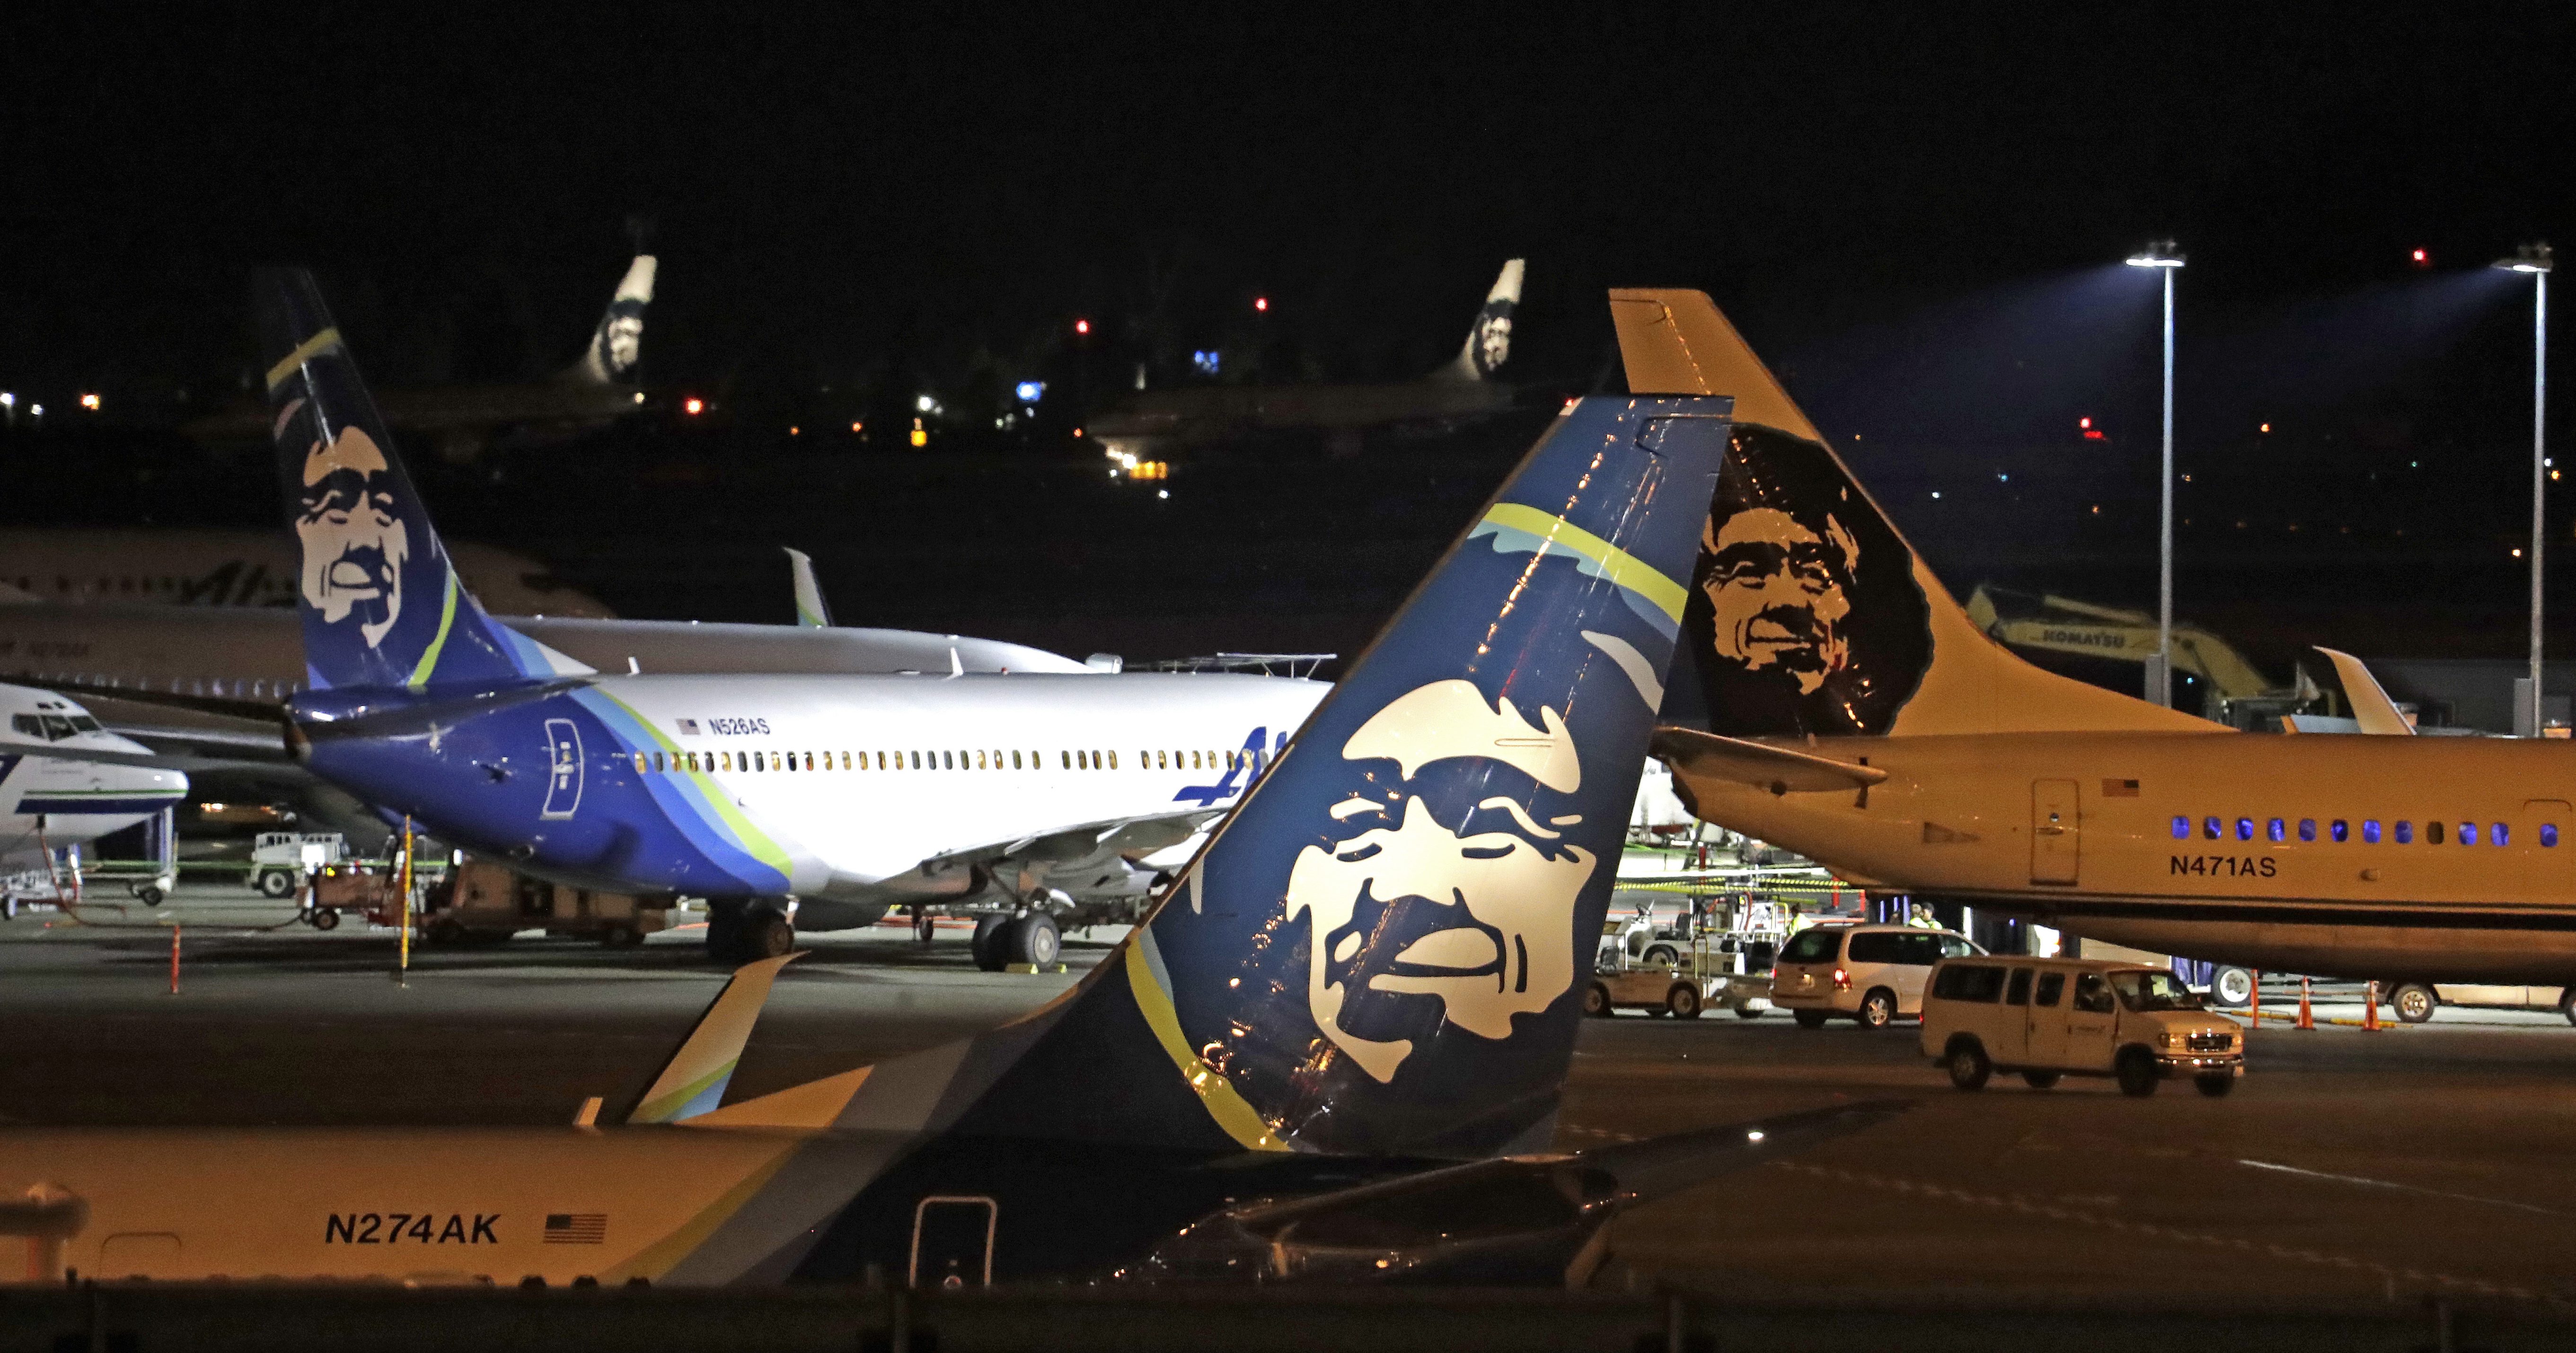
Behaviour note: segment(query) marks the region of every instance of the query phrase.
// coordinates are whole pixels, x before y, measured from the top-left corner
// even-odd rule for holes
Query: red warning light
[[[2091,429],[2093,425],[2092,419],[2089,416],[2079,417],[2079,429]]]
[[[1257,312],[1266,312],[1269,306],[1266,296],[1262,297],[1257,297],[1254,303],[1254,307]]]
[[[703,399],[696,397],[689,397],[684,401],[683,408],[684,413],[690,416],[698,416],[704,412],[705,405]]]
[[[1086,317],[1075,320],[1074,330],[1077,335],[1087,335],[1090,331],[1090,325]]]
[[[2423,248],[2417,248],[2411,251],[2411,263],[2418,268],[2424,268],[2429,266],[2429,252]]]

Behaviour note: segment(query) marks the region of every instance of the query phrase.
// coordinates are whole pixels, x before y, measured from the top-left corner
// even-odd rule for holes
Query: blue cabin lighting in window
[[[2373,844],[2379,843],[2381,839],[2381,825],[2379,821],[2374,819],[2364,820],[2362,827],[2362,835],[2364,843]]]
[[[2266,829],[2268,840],[2275,843],[2282,842],[2286,839],[2286,829],[2284,820],[2279,818],[2268,819]]]
[[[2298,838],[2303,842],[2313,843],[2316,839],[2317,833],[2316,820],[2302,818],[2298,825]]]
[[[2478,827],[2476,823],[2464,821],[2459,826],[2458,842],[2463,845],[2474,846],[2478,841]]]
[[[2215,816],[2204,818],[2203,827],[2204,839],[2213,840],[2223,839],[2223,830],[2221,820]]]
[[[2489,839],[2493,845],[2501,847],[2509,844],[2509,835],[2507,823],[2497,822],[2492,825]]]
[[[2191,825],[2188,817],[2178,815],[2172,818],[2172,836],[2178,840],[2188,839],[2191,832]]]
[[[2399,820],[2394,823],[2394,832],[2395,842],[2399,844],[2412,844],[2414,836],[2412,820]]]
[[[2337,843],[2342,843],[2348,840],[2349,829],[2346,821],[2338,819],[2332,821],[2330,831],[2331,839]]]
[[[2241,841],[2249,841],[2253,839],[2254,829],[2253,819],[2241,817],[2236,820],[2236,838]]]
[[[2543,823],[2539,830],[2539,840],[2542,848],[2553,848],[2558,844],[2559,832],[2557,825],[2553,823]]]

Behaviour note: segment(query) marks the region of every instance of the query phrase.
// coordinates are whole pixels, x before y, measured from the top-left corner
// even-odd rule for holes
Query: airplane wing
[[[1655,730],[1652,753],[1680,773],[1747,784],[1781,794],[1792,792],[1824,792],[1860,789],[1885,781],[1888,773],[1881,769],[1845,762],[1784,747],[1667,725]]]
[[[1165,812],[1101,820],[945,852],[923,860],[917,872],[924,881],[958,880],[979,869],[992,876],[1024,875],[1036,882],[1118,862],[1122,866],[1190,840],[1226,814],[1225,808],[1193,807]]]
[[[2404,718],[2391,699],[2359,659],[2347,653],[2320,647],[2318,651],[2325,654],[2335,666],[2359,732],[2366,735],[2414,735],[2418,729]]]

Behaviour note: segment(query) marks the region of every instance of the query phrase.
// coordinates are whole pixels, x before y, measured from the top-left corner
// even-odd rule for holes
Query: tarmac
[[[2206,1100],[2178,1081],[2142,1101],[2081,1078],[2038,1092],[2004,1076],[1979,1094],[1957,1093],[1919,1051],[1915,1028],[1798,1030],[1785,1017],[1676,1020],[1629,1014],[1584,1024],[1559,1124],[1564,1151],[1856,1100],[1911,1100],[1896,1121],[1642,1206],[1619,1220],[1601,1286],[1676,1286],[1709,1299],[2138,1299],[2156,1303],[2287,1298],[2416,1310],[2425,1299],[2566,1313],[2576,1309],[2576,1030],[2556,1014],[2444,1009],[2425,1026],[2261,1028],[2249,1037],[2249,1072],[2230,1098]],[[491,949],[418,948],[398,981],[396,936],[350,924],[320,935],[244,892],[191,885],[160,909],[106,896],[74,917],[42,912],[0,924],[0,1024],[8,1043],[0,1122],[39,1124],[464,1124],[565,1122],[594,1094],[614,1108],[638,1092],[723,981],[687,929],[627,950],[527,937]],[[1000,1024],[1060,994],[1109,951],[1114,935],[1068,936],[1065,973],[981,973],[967,958],[962,930],[920,946],[904,928],[809,937],[810,956],[784,973],[734,1082],[735,1097],[762,1093]],[[2358,1019],[2358,1000],[2329,988],[2319,1018]],[[171,921],[180,931],[179,993],[169,993]],[[2266,1013],[2288,994],[2267,985]]]

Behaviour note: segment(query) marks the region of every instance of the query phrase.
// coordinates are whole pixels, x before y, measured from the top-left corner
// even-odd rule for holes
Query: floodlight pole
[[[2532,488],[2531,516],[2529,674],[2530,701],[2529,724],[2535,737],[2542,735],[2543,603],[2544,497],[2546,480],[2544,435],[2546,335],[2546,301],[2549,272],[2544,268],[2535,272]]]
[[[2175,266],[2161,267],[2163,289],[2162,370],[2161,521],[2158,644],[2155,676],[2158,689],[2149,694],[2156,704],[2171,707],[2171,639],[2173,608],[2174,496],[2175,471],[2174,442],[2175,302]]]

